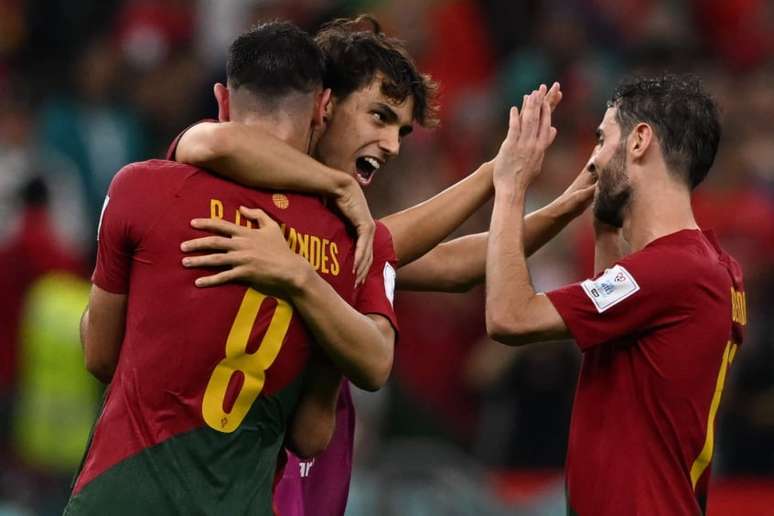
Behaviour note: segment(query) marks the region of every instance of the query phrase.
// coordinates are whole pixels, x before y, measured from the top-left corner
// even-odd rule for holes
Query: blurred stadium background
[[[630,71],[690,71],[701,75],[723,108],[724,135],[714,169],[694,198],[700,223],[716,229],[723,244],[744,266],[750,311],[748,336],[733,368],[720,411],[709,515],[774,514],[774,86],[774,4],[768,0],[342,0],[0,0],[0,361],[0,515],[61,513],[72,474],[79,462],[102,389],[83,370],[77,331],[95,253],[96,222],[110,177],[126,162],[161,156],[173,136],[192,121],[216,114],[210,85],[224,77],[224,53],[230,40],[253,22],[280,16],[313,31],[329,18],[370,11],[390,33],[406,40],[413,57],[442,84],[442,127],[434,132],[420,131],[406,140],[400,158],[377,177],[369,195],[376,217],[412,205],[451,184],[494,155],[505,131],[507,107],[541,82],[561,81],[565,97],[555,117],[560,135],[547,156],[544,171],[531,191],[531,207],[540,207],[563,189],[587,160],[606,99],[621,76]],[[379,393],[358,395],[360,423],[349,515],[563,514],[562,467],[579,354],[568,342],[512,350],[485,339],[483,293],[479,287],[464,295],[400,294],[398,304],[402,331],[392,383]],[[587,214],[530,261],[537,288],[548,289],[588,275],[592,264],[591,224]],[[488,226],[489,210],[483,209],[461,232],[481,231]]]

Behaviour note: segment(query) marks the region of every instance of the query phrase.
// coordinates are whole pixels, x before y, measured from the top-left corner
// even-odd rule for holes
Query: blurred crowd
[[[217,114],[211,85],[225,78],[225,51],[235,35],[257,21],[284,17],[313,32],[328,19],[366,12],[376,15],[386,32],[403,39],[422,69],[441,83],[441,128],[417,131],[404,141],[400,157],[377,176],[368,194],[376,217],[413,205],[465,176],[495,154],[507,125],[507,108],[542,82],[561,81],[564,98],[554,117],[559,134],[530,193],[530,207],[538,208],[560,193],[583,166],[594,144],[594,133],[614,86],[625,74],[668,71],[697,73],[722,106],[723,136],[714,168],[694,196],[699,224],[716,230],[722,244],[744,267],[750,320],[746,339],[732,369],[719,416],[714,475],[774,475],[774,87],[774,6],[767,0],[83,0],[0,0],[0,349],[0,512],[60,513],[98,405],[102,388],[83,371],[77,330],[95,254],[97,224],[106,189],[116,171],[128,162],[160,157],[176,134],[194,121]],[[514,350],[486,339],[482,288],[463,294],[399,294],[397,304],[401,330],[393,379],[383,393],[358,395],[362,431],[357,456],[365,472],[383,462],[392,443],[422,440],[461,454],[484,470],[561,469],[580,354],[567,342]],[[587,213],[529,261],[537,289],[545,290],[586,277],[592,273],[593,249],[590,217]],[[486,230],[490,213],[485,207],[458,234]]]

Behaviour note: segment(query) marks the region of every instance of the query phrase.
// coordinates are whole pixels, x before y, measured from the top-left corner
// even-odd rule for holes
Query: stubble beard
[[[626,149],[623,142],[616,150],[606,166],[598,172],[599,181],[597,194],[593,206],[593,212],[596,219],[603,223],[616,228],[623,228],[624,216],[626,208],[631,201],[632,189],[625,171],[626,163]]]

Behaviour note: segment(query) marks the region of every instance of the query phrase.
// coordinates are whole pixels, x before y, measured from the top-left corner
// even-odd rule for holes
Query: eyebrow
[[[386,123],[391,124],[399,124],[399,118],[395,111],[388,105],[382,102],[377,102],[377,107],[383,111],[384,118]],[[406,136],[413,131],[413,126],[410,124],[405,124],[400,127],[399,131],[399,135],[402,137]]]

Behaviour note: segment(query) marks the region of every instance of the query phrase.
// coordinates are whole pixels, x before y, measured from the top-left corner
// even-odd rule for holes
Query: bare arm
[[[524,223],[522,217],[513,215],[523,213],[527,186],[541,168],[543,155],[555,134],[550,126],[550,112],[544,102],[542,89],[526,98],[521,121],[517,109],[512,107],[508,135],[503,143],[496,159],[495,180],[495,201],[491,220],[486,269],[486,322],[488,334],[495,340],[508,344],[519,345],[542,340],[548,340],[569,337],[569,332],[561,317],[545,295],[536,293],[531,283],[524,250]]]
[[[357,186],[356,181],[346,173],[326,166],[258,127],[236,122],[202,122],[191,127],[179,139],[175,157],[177,161],[205,168],[249,187],[300,191],[336,196],[351,185]]]
[[[303,459],[311,458],[323,452],[327,447],[335,431],[336,419],[336,410],[342,377],[340,372],[327,360],[322,357],[314,358],[310,368],[309,375],[300,400],[289,427],[285,445],[298,456]]]
[[[397,286],[398,290],[421,291],[464,292],[483,281],[488,233],[485,232],[461,237],[439,245],[425,255],[410,264],[400,267],[397,272]]]
[[[360,313],[342,299],[331,286],[322,278],[304,260],[306,272],[298,274],[289,299],[299,312],[317,341],[340,371],[356,385],[365,390],[374,391],[380,389],[386,382],[392,369],[395,333],[391,323],[384,317],[377,315],[365,315]]]
[[[196,286],[207,287],[235,281],[244,281],[264,293],[289,300],[304,320],[317,341],[340,371],[361,389],[376,390],[385,384],[392,366],[394,339],[394,331],[389,321],[379,315],[364,315],[358,312],[339,296],[333,288],[318,275],[306,260],[290,251],[276,222],[261,211],[240,208],[244,216],[257,222],[258,229],[250,229],[218,219],[196,219],[191,223],[196,228],[226,236],[210,236],[184,242],[181,247],[184,252],[204,251],[214,253],[197,256],[187,256],[182,260],[185,267],[227,267],[224,271],[197,279]]]
[[[428,252],[466,220],[485,202],[491,197],[493,191],[492,182],[492,163],[488,162],[481,165],[474,173],[426,201],[407,209],[380,219],[390,231],[393,241],[396,255],[400,264],[408,264]]]
[[[355,258],[358,282],[363,280],[372,262],[372,248],[375,225],[362,190],[355,179],[346,173],[326,166],[258,127],[235,122],[202,122],[188,129],[179,140],[175,156],[177,161],[198,166],[250,187],[297,191],[325,195],[334,199],[338,207],[356,229],[358,236]]]
[[[84,351],[86,369],[104,383],[109,383],[117,365],[121,344],[124,337],[127,296],[108,292],[92,284],[89,303],[81,319],[81,339]]]
[[[492,180],[493,162],[486,162],[467,177],[426,201],[407,209],[381,219],[391,233],[398,261],[402,266],[407,265],[431,250],[467,219],[485,202],[490,198],[493,192]],[[561,100],[562,96],[558,82],[554,83],[546,95],[550,108],[554,109]]]
[[[472,234],[439,245],[414,262],[400,268],[398,272],[398,288],[404,290],[463,292],[484,281],[485,275],[488,233]],[[594,186],[594,179],[588,171],[584,169],[565,192],[548,205],[527,215],[524,222],[524,248],[526,256],[530,256],[558,234],[567,224],[585,210],[593,198]]]

